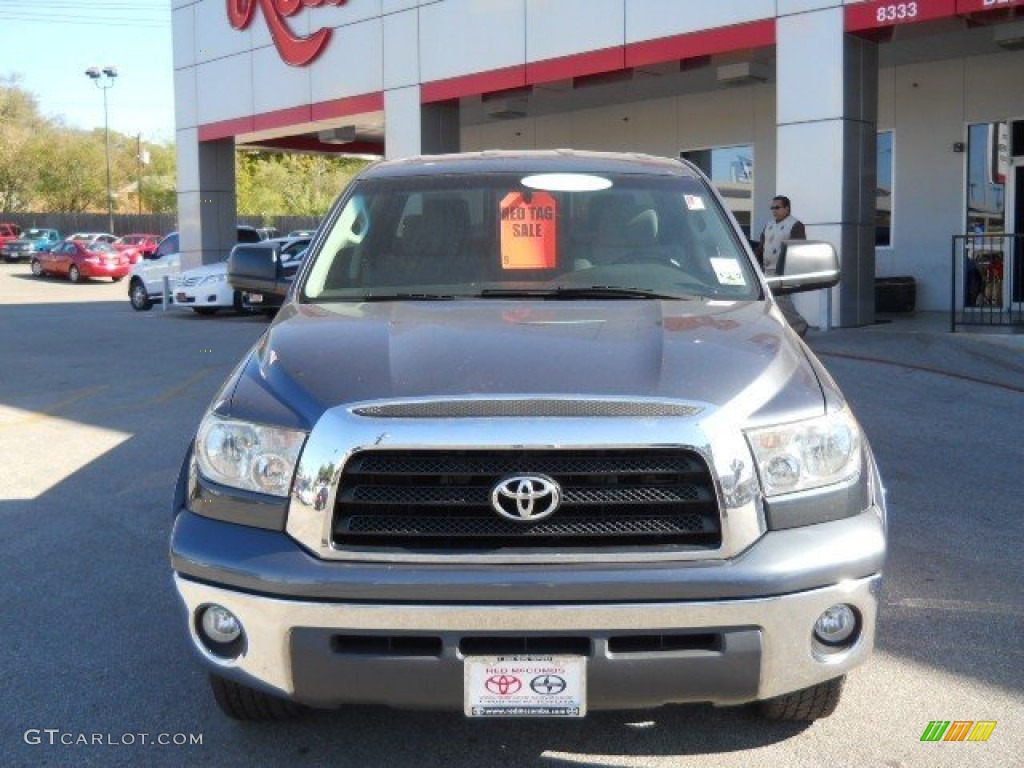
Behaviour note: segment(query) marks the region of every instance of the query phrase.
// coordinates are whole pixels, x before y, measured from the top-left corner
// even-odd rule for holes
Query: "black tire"
[[[132,308],[138,311],[145,311],[151,309],[152,305],[152,301],[150,300],[144,284],[140,279],[133,279],[129,287],[129,298]]]
[[[305,707],[290,701],[269,695],[263,692],[226,679],[211,673],[209,679],[217,705],[226,716],[242,721],[272,721],[290,719],[300,715],[305,711]]]
[[[219,308],[217,307],[193,307],[193,311],[197,314],[201,315],[208,316],[216,314]]]
[[[112,277],[112,282],[117,283],[124,279],[124,277],[122,276],[118,276],[116,277]]]
[[[838,706],[846,676],[841,676],[826,682],[758,703],[759,714],[769,719],[795,721],[811,721],[830,716]]]
[[[82,281],[82,276],[80,270],[76,265],[72,264],[69,268],[68,275],[68,279],[73,283],[78,283]]]
[[[43,273],[42,264],[37,259],[33,259],[30,266],[32,274],[37,277],[42,277]]]
[[[237,290],[233,292],[232,304],[233,308],[236,313],[241,313],[247,311],[243,301],[242,293]]]

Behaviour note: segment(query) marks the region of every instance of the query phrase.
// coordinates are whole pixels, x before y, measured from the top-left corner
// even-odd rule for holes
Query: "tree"
[[[50,132],[47,142],[48,147],[47,161],[38,168],[37,193],[43,210],[59,212],[83,212],[91,210],[106,210],[105,158],[102,131],[91,133],[68,130]]]
[[[236,154],[236,206],[239,214],[261,216],[266,223],[273,215],[284,214],[299,216],[322,217],[336,197],[352,177],[368,163],[366,159],[330,155],[284,154],[255,151],[241,151]]]
[[[28,210],[32,202],[34,181],[32,170],[35,166],[39,145],[37,138],[42,120],[34,96],[19,86],[20,78],[16,75],[0,77],[0,211],[13,212]]]
[[[106,212],[107,200],[104,134],[101,128],[86,131],[69,128],[60,120],[41,116],[35,96],[21,87],[19,75],[0,76],[0,211]],[[369,162],[365,159],[335,155],[291,154],[246,150],[236,153],[236,193],[238,214],[259,216],[268,226],[277,214],[321,218],[350,179]],[[176,156],[174,144],[142,143],[141,138],[110,131],[110,168],[115,212],[133,213],[140,209],[154,213],[172,213],[177,209]],[[140,150],[148,155],[150,163],[139,166]]]

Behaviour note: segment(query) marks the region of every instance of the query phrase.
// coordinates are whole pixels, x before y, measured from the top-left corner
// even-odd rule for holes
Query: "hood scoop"
[[[598,417],[625,418],[694,417],[702,411],[703,407],[670,401],[652,400],[586,399],[566,398],[458,398],[438,400],[417,400],[359,405],[351,409],[352,414],[374,418],[463,418],[518,417],[591,418]]]

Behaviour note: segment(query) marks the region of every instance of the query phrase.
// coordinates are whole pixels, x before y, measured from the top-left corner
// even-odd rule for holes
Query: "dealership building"
[[[788,195],[810,238],[831,241],[840,253],[843,279],[835,289],[795,297],[805,316],[820,327],[865,325],[875,320],[876,277],[913,277],[917,310],[946,310],[981,305],[1019,311],[1024,303],[1024,253],[1010,233],[1024,229],[1024,0],[499,0],[173,0],[173,16],[179,220],[185,265],[223,258],[235,239],[235,152],[241,148],[402,156],[486,149],[570,148],[638,152],[691,159],[711,177],[739,222],[755,238],[768,220],[773,195]],[[953,262],[955,241],[973,270],[970,282]]]

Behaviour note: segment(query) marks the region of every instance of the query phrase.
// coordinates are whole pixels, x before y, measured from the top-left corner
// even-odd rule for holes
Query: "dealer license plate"
[[[248,303],[253,304],[263,303],[264,298],[262,294],[248,293],[250,294],[246,294],[246,299]]]
[[[485,657],[466,657],[464,664],[464,710],[467,717],[547,717],[551,718],[582,717],[586,715],[586,658],[578,656],[534,655],[508,655]]]

